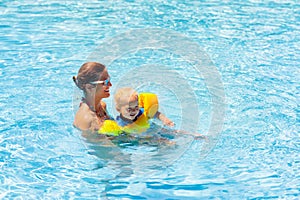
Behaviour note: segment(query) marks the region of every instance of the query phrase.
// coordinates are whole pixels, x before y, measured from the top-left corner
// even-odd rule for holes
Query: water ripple
[[[0,198],[7,199],[121,199],[192,199],[196,198],[243,199],[297,199],[300,192],[299,151],[300,147],[299,128],[299,59],[300,11],[299,3],[295,1],[270,1],[266,2],[250,1],[241,2],[201,1],[164,1],[158,2],[112,1],[108,2],[96,1],[84,2],[68,1],[62,2],[54,0],[44,1],[26,1],[1,1],[0,38],[0,85],[0,170]],[[147,27],[159,27],[174,30],[198,42],[210,56],[220,72],[225,89],[228,107],[223,132],[216,147],[205,160],[199,160],[202,142],[194,142],[190,147],[172,166],[166,167],[151,168],[151,161],[147,167],[140,166],[138,162],[130,163],[127,158],[111,150],[118,160],[106,159],[99,149],[90,147],[72,126],[73,114],[71,98],[73,90],[73,84],[71,78],[88,56],[103,39],[110,38],[127,30]],[[173,67],[172,70],[181,72],[193,89],[199,103],[200,117],[199,131],[205,133],[210,122],[211,105],[210,97],[202,78],[197,76],[191,70],[191,66],[177,55],[161,51],[145,52],[141,50],[119,59],[108,67],[115,84],[122,74],[134,67],[147,63],[155,63]],[[153,90],[161,95],[161,104],[172,119],[179,121],[177,103],[166,90],[153,86]]]

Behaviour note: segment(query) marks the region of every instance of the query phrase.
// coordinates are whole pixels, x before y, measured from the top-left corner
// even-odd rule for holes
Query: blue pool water
[[[89,1],[85,3],[78,1],[15,1],[1,0],[0,5],[0,80],[1,84],[0,101],[0,199],[202,199],[298,199],[300,194],[299,78],[300,48],[300,5],[298,1],[154,1]],[[86,141],[72,125],[78,94],[71,78],[82,64],[93,57],[107,65],[113,82],[112,93],[122,82],[138,84],[140,90],[151,90],[159,95],[161,108],[165,114],[175,121],[176,128],[199,132],[208,135],[211,141],[192,141],[190,137],[181,136],[176,147],[133,146],[125,148],[107,147]],[[197,60],[205,62],[207,58],[209,65],[197,71],[195,67],[200,66]],[[113,53],[124,48],[128,50],[115,57]],[[111,99],[107,99],[108,107],[114,115]],[[139,72],[140,79],[134,81],[135,72]],[[205,145],[210,145],[209,151],[203,151]],[[143,47],[143,36],[148,43]],[[220,132],[213,127],[221,127]]]

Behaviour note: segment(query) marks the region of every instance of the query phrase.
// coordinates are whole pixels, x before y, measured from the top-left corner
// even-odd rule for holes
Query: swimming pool
[[[300,4],[296,1],[248,1],[242,2],[202,1],[183,1],[179,3],[174,1],[120,1],[104,2],[95,0],[84,3],[77,1],[4,1],[0,2],[1,11],[0,36],[1,49],[0,60],[1,91],[0,106],[1,111],[0,148],[0,197],[4,199],[151,199],[256,199],[272,198],[298,199],[300,194],[299,123],[299,66]],[[128,73],[132,77],[135,69],[152,78],[158,74],[146,69],[154,68],[166,77],[164,85],[148,81],[140,82],[140,89],[150,89],[159,94],[163,111],[181,127],[207,133],[212,122],[213,95],[206,82],[205,74],[195,72],[195,63],[190,62],[188,55],[178,55],[178,50],[165,45],[179,45],[190,41],[194,42],[207,54],[220,76],[225,96],[224,109],[225,113],[221,133],[217,136],[218,142],[205,158],[201,157],[201,150],[205,142],[195,141],[175,150],[177,156],[169,150],[164,151],[172,156],[145,159],[141,166],[138,152],[151,153],[150,148],[128,149],[136,153],[135,159],[124,156],[116,148],[106,149],[87,143],[72,126],[73,116],[73,98],[75,91],[71,76],[75,75],[80,65],[96,54],[100,60],[103,53],[102,49],[115,47],[103,46],[121,37],[128,38],[140,30],[159,30],[164,30],[163,34],[157,34],[152,40],[156,48],[143,48],[132,41],[118,44],[135,48],[113,59],[108,65],[113,84],[112,91],[125,80]],[[154,43],[166,38],[166,33],[175,33],[168,43]],[[179,53],[193,52],[193,46],[183,46]],[[196,110],[197,124],[194,128],[195,115],[189,114]],[[191,98],[182,99],[179,91]],[[152,35],[145,31],[140,37]],[[185,38],[176,42],[172,38]],[[159,167],[166,160],[168,165]],[[175,85],[174,78],[179,84]]]

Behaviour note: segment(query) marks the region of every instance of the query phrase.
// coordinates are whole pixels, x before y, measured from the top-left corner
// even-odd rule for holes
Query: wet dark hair
[[[99,79],[99,78],[105,69],[106,67],[103,65],[99,63],[95,62],[87,62],[82,65],[79,70],[78,73],[77,77],[73,76],[73,80],[79,89],[84,90],[86,84],[94,81],[98,81]]]

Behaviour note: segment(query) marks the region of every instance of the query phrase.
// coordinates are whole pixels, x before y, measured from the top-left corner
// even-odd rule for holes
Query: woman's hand
[[[198,133],[193,133],[181,130],[176,130],[175,132],[177,133],[189,135],[193,136],[195,140],[198,140],[205,139],[206,141],[207,137],[206,136]]]

